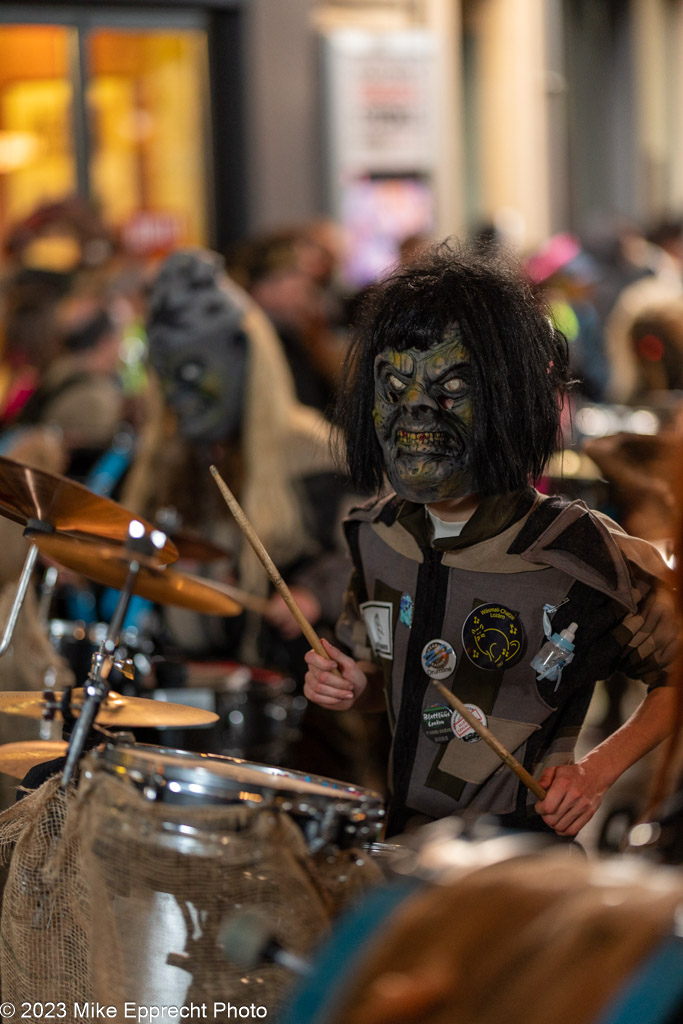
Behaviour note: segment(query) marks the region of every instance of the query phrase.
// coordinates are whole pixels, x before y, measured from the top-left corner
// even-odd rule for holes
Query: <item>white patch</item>
[[[391,602],[382,602],[368,601],[360,605],[360,609],[373,652],[377,655],[389,659],[393,657],[393,643],[392,620],[393,606]]]

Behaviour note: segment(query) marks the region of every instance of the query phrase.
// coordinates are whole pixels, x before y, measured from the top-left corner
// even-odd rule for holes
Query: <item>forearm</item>
[[[624,772],[665,739],[671,729],[675,696],[675,690],[670,687],[660,687],[649,692],[627,721],[616,731],[577,762],[597,778],[601,779],[605,788],[611,786]]]

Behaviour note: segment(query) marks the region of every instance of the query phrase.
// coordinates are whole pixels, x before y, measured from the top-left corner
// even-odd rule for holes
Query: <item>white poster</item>
[[[340,30],[327,38],[329,108],[333,165],[342,175],[379,172],[383,174],[428,171],[434,166],[436,133],[435,119],[437,107],[435,100],[436,74],[435,61],[436,43],[432,34],[424,29],[379,33]]]

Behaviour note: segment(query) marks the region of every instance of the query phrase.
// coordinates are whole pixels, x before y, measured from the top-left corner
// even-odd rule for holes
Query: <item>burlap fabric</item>
[[[353,848],[347,850],[321,851],[312,857],[312,866],[318,880],[324,891],[333,916],[337,915],[358,901],[369,887],[382,883],[385,879],[384,873],[378,863],[365,850]]]
[[[273,963],[246,972],[230,964],[217,943],[217,932],[226,918],[236,910],[259,908],[271,922],[276,940],[295,952],[305,953],[328,928],[329,916],[325,896],[311,870],[301,833],[286,815],[245,806],[185,806],[153,805],[125,784],[100,772],[81,791],[76,806],[84,866],[97,912],[91,925],[95,987],[99,1000],[118,1005],[129,999],[142,1003],[259,1004],[272,1014],[291,984],[291,976]]]
[[[65,1002],[70,1006],[74,999],[84,1000],[91,997],[88,934],[90,911],[88,884],[81,872],[78,843],[70,831],[67,818],[75,800],[72,790],[67,794],[60,788],[58,776],[0,815],[0,852],[5,880],[0,927],[0,982],[3,1000],[10,1000],[18,1009],[22,1002]]]
[[[293,983],[292,975],[273,963],[244,971],[228,961],[218,941],[219,928],[230,916],[243,910],[259,910],[270,924],[276,940],[293,953],[309,954],[329,927],[330,917],[382,876],[368,855],[355,850],[309,857],[301,831],[287,814],[245,805],[179,805],[152,803],[126,782],[99,770],[83,780],[77,793],[64,794],[55,777],[0,816],[0,853],[9,866],[2,907],[0,965],[2,998],[16,1003],[63,1001],[68,1007],[93,1001],[122,1008],[116,1020],[124,1020],[124,1003],[160,1006],[204,1005],[208,1021],[214,1004],[265,1007],[272,1020]]]

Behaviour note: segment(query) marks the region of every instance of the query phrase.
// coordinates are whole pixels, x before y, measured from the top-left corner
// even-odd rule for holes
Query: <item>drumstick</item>
[[[540,800],[545,800],[546,792],[533,777],[498,740],[493,733],[476,718],[462,701],[437,679],[431,679],[433,684],[447,701],[462,717],[471,727],[494,751],[498,756],[518,777],[531,792]]]
[[[210,465],[210,470],[226,502],[239,526],[266,570],[278,592],[281,596],[314,650],[324,658],[329,659],[329,655],[325,650],[320,639],[310,623],[300,608],[241,507],[214,465]]]

